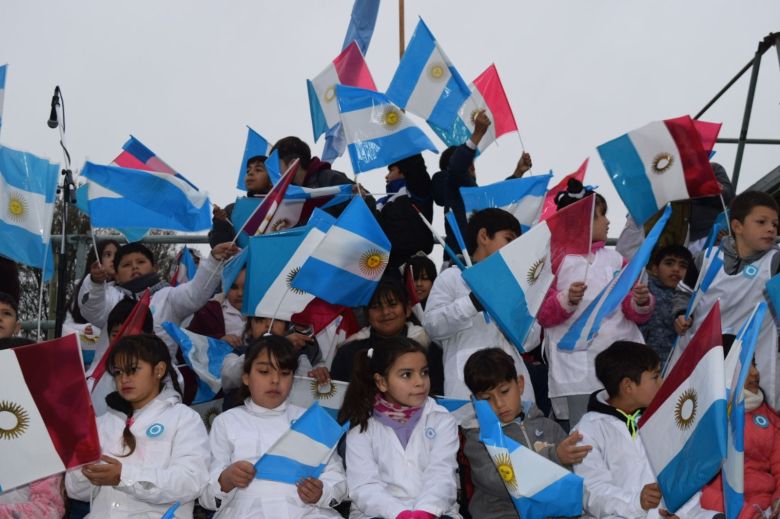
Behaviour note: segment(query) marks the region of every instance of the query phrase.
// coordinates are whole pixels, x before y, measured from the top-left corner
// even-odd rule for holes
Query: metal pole
[[[715,95],[715,97],[711,100],[692,118],[698,120],[725,92],[753,65],[756,58],[755,57],[750,61]]]
[[[402,58],[405,50],[405,42],[404,5],[404,0],[399,0],[399,59]]]
[[[761,57],[767,48],[764,42],[760,42],[753,61],[753,65],[743,118],[742,126],[740,131],[738,144],[732,178],[732,183],[735,193],[737,189],[742,160],[744,154],[745,142],[747,135],[758,76],[761,61]]]

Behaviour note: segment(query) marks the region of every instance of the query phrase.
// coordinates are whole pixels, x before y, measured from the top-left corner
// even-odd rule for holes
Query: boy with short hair
[[[575,429],[582,435],[584,444],[591,445],[593,449],[580,464],[574,466],[574,472],[584,478],[586,489],[585,513],[591,517],[644,517],[657,508],[661,500],[661,495],[637,429],[637,422],[643,410],[650,404],[661,385],[660,361],[656,352],[646,345],[628,341],[617,341],[596,356],[595,363],[596,375],[605,388],[591,395],[587,411]]]
[[[21,324],[18,319],[18,302],[10,295],[0,291],[0,339],[13,337],[21,330]]]
[[[683,335],[691,328],[695,330],[708,313],[714,302],[719,300],[723,334],[737,334],[739,327],[749,316],[758,302],[763,300],[766,282],[780,271],[780,255],[775,244],[778,231],[778,205],[772,196],[758,191],[745,191],[737,196],[731,203],[729,214],[732,236],[724,237],[721,241],[719,254],[723,263],[707,289],[703,293],[691,319],[685,320],[684,316],[691,294],[681,290],[676,291],[674,309],[674,325],[678,334]],[[757,367],[764,377],[766,398],[771,407],[777,408],[780,401],[779,391],[780,387],[777,383],[778,335],[774,319],[766,318],[761,326],[755,357]]]
[[[589,445],[576,445],[583,437],[575,432],[567,437],[560,425],[545,417],[537,407],[531,403],[525,408],[521,398],[525,382],[524,377],[517,374],[512,357],[499,348],[489,348],[474,353],[467,361],[464,370],[465,383],[476,399],[487,400],[501,423],[504,434],[552,461],[566,467],[580,463],[591,449]],[[469,461],[474,492],[469,504],[469,511],[472,517],[483,519],[509,519],[517,517],[517,512],[513,501],[486,448],[479,440],[479,428],[464,429],[465,441],[464,452]]]
[[[673,244],[657,249],[651,258],[648,270],[648,287],[651,294],[655,297],[656,303],[655,309],[650,318],[646,323],[638,325],[647,345],[654,349],[659,356],[662,364],[666,361],[676,340],[677,335],[673,325],[673,303],[678,283],[684,279],[689,266],[693,264],[693,259],[689,250],[685,246]]]
[[[477,351],[496,346],[512,356],[517,372],[528,378],[528,371],[516,347],[507,340],[494,321],[485,314],[483,308],[463,279],[461,270],[451,267],[442,272],[435,280],[426,303],[423,325],[431,339],[441,345],[443,352],[444,378],[444,394],[452,398],[468,398],[470,393],[464,381],[463,369],[469,357]],[[474,264],[486,258],[519,236],[521,232],[518,220],[511,214],[501,209],[490,208],[472,213],[464,238]],[[533,388],[528,384],[524,387],[523,400],[535,402]],[[529,333],[529,338],[539,337],[539,332],[537,328]],[[523,347],[527,351],[533,347]]]

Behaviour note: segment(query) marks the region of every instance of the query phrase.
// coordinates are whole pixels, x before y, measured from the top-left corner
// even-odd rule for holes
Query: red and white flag
[[[288,187],[294,178],[299,166],[299,159],[295,159],[284,174],[278,183],[273,186],[273,187],[263,200],[252,213],[241,228],[236,233],[237,237],[242,231],[250,236],[263,234],[272,227],[269,226],[277,210],[282,203]]]
[[[587,157],[576,171],[565,176],[560,182],[550,189],[548,191],[545,197],[540,220],[545,220],[557,212],[557,207],[554,199],[558,193],[563,191],[567,191],[568,183],[570,179],[575,179],[584,184],[584,178],[587,168],[589,159]]]
[[[589,255],[591,248],[591,241],[593,217],[594,213],[595,195],[590,195],[574,203],[561,209],[547,219],[546,221],[551,233],[551,248],[552,272],[557,274],[560,264],[567,255]]]
[[[464,102],[459,111],[459,116],[470,131],[474,132],[474,120],[479,110],[485,110],[488,117],[492,123],[478,146],[480,153],[498,138],[507,133],[518,130],[516,122],[510,105],[496,68],[495,64],[492,64],[470,84],[471,95]]]
[[[0,351],[0,493],[54,474],[98,460],[101,453],[94,413],[85,381],[79,343],[75,333],[56,340]]]

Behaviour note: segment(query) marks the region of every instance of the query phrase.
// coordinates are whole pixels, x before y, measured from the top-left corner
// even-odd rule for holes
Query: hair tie
[[[372,359],[374,351],[373,347],[371,348],[369,348],[367,352],[367,357],[368,359]]]
[[[129,429],[134,423],[134,417],[129,417],[126,421],[126,427]]]

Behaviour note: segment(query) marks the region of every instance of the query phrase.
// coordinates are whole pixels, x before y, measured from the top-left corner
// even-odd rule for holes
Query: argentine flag
[[[551,233],[546,222],[541,222],[515,240],[463,272],[463,278],[490,316],[494,318],[501,329],[507,337],[520,351],[545,296],[554,279],[551,267],[551,256],[550,251]]]
[[[501,424],[486,400],[475,400],[474,405],[480,429],[480,440],[484,444],[510,495],[520,516],[524,519],[540,519],[559,516],[578,516],[582,513],[583,493],[583,479],[517,442],[503,433]]]
[[[5,83],[7,71],[7,65],[2,65],[4,66],[0,66],[0,130],[2,130],[2,126],[3,118],[2,120],[3,111],[4,97],[5,87]]]
[[[0,254],[17,262],[42,269],[44,281],[49,281],[53,272],[53,257],[50,245],[50,238],[58,175],[58,166],[31,154],[0,146],[0,237]]]
[[[458,112],[464,102],[471,94],[470,89],[448,58],[424,22],[421,18],[405,51],[387,91],[387,98],[396,105],[423,118],[430,124],[439,128],[449,128],[458,116]]]
[[[269,143],[265,138],[248,126],[247,127],[247,135],[244,152],[242,157],[242,161],[240,166],[238,179],[236,187],[240,190],[246,190],[245,180],[247,167],[247,161],[251,158],[257,156],[263,156],[267,157],[270,147]]]
[[[342,426],[326,411],[325,412],[316,401],[307,411],[291,424],[290,429],[281,436],[255,464],[256,473],[255,478],[294,484],[306,477],[319,478],[340,439],[349,428],[349,421]]]
[[[391,244],[362,198],[356,197],[348,205],[294,277],[291,284],[292,288],[312,294],[330,303],[353,307],[367,305],[388,263]]]
[[[438,151],[428,137],[408,119],[408,117],[383,94],[364,89],[337,85],[336,90],[340,115],[347,142],[347,146],[354,171],[359,173],[386,166],[395,162],[426,150],[437,153]]]
[[[191,368],[198,378],[198,389],[192,404],[212,401],[222,388],[221,373],[222,365],[226,356],[234,351],[231,345],[221,340],[197,334],[181,328],[172,322],[165,322],[162,326],[180,347],[186,364]]]
[[[539,220],[549,181],[552,177],[552,173],[544,175],[530,176],[526,178],[511,179],[480,187],[461,187],[460,191],[467,214],[487,208],[499,208],[511,213],[519,220],[523,233]]]

